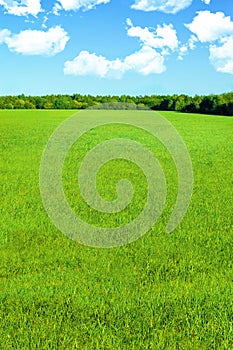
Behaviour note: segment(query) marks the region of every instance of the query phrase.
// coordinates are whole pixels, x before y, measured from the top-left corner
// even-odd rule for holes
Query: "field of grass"
[[[75,144],[67,158],[64,171],[64,188],[69,202],[82,218],[96,225],[115,226],[128,222],[140,212],[144,205],[146,184],[143,173],[133,165],[124,160],[112,161],[101,170],[98,179],[98,187],[104,198],[113,199],[115,182],[124,172],[131,180],[136,192],[131,206],[120,214],[101,214],[89,209],[80,197],[76,181],[77,166],[88,149],[102,140],[121,136],[133,138],[141,142],[157,155],[167,177],[168,191],[164,212],[151,231],[140,239],[126,246],[109,249],[98,249],[80,245],[59,232],[47,216],[41,201],[39,186],[39,168],[41,156],[50,135],[63,120],[72,115],[73,111],[0,111],[0,146],[1,150],[0,171],[1,184],[0,279],[0,349],[86,349],[90,350],[107,349],[119,350],[138,349],[233,349],[233,219],[232,215],[233,199],[233,166],[232,162],[233,148],[233,118],[225,117],[160,112],[176,127],[186,144],[192,160],[194,175],[194,189],[189,209],[180,226],[171,234],[165,233],[165,227],[174,204],[177,192],[177,175],[169,154],[158,142],[138,130],[123,126],[104,127],[91,131]]]

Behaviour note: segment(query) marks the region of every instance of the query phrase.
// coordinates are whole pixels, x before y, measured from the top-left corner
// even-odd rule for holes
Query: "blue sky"
[[[191,95],[229,92],[233,90],[233,0],[50,0],[46,1],[40,0],[0,0],[0,55],[1,59],[0,72],[0,95],[26,94],[36,95],[68,93],[120,95],[125,94],[133,95],[186,93]]]

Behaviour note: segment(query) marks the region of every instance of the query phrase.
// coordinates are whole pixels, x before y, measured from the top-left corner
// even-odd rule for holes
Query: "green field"
[[[115,198],[115,183],[125,174],[131,180],[136,192],[131,205],[120,214],[101,214],[89,208],[80,196],[77,184],[77,167],[86,152],[101,141],[115,137],[127,137],[140,141],[157,156],[162,165],[167,178],[168,192],[164,212],[151,231],[140,239],[126,246],[109,249],[98,249],[80,245],[59,232],[48,217],[42,204],[39,187],[39,168],[41,156],[50,135],[61,122],[72,115],[72,111],[14,111],[0,111],[1,172],[0,293],[0,349],[105,349],[121,350],[136,349],[233,349],[233,220],[232,215],[233,199],[233,168],[232,164],[233,146],[233,118],[213,116],[184,114],[172,112],[161,112],[176,128],[186,144],[192,160],[194,175],[194,187],[192,199],[187,214],[177,229],[171,234],[165,233],[165,227],[175,202],[177,191],[177,179],[176,170],[169,154],[161,144],[139,130],[124,126],[101,127],[86,134],[73,147],[66,160],[64,171],[64,189],[70,204],[81,217],[94,225],[117,226],[128,222],[139,214],[145,202],[146,181],[143,173],[135,166],[124,160],[109,162],[100,172],[97,185],[103,197],[110,200]]]

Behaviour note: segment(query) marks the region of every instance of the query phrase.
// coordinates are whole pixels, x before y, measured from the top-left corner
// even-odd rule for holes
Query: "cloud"
[[[154,74],[158,74],[162,73],[167,69],[164,65],[164,57],[155,50],[152,48],[148,46],[143,46],[140,51],[128,56],[125,58],[124,62],[127,68],[127,70],[133,70],[140,73],[144,75]]]
[[[113,62],[109,61],[104,57],[102,56],[98,56],[94,53],[92,53],[92,54],[87,51],[82,51],[73,61],[69,61],[65,62],[64,72],[65,74],[78,75],[82,76],[90,74],[102,77],[106,76]]]
[[[210,46],[210,60],[218,72],[233,74],[233,34],[232,36],[224,38],[223,37],[220,41],[222,45],[219,46],[213,45]]]
[[[210,54],[209,59],[212,64],[218,72],[233,74],[233,23],[230,17],[226,15],[222,12],[211,13],[210,11],[199,11],[197,15],[193,20],[191,24],[185,26],[195,35],[196,41],[199,41],[208,45]]]
[[[4,7],[6,13],[18,16],[23,16],[32,15],[36,17],[38,13],[42,11],[41,7],[40,0],[21,0],[17,1],[13,0],[0,0],[0,6]]]
[[[3,41],[8,47],[11,51],[25,55],[40,55],[53,56],[62,51],[63,51],[69,39],[69,37],[65,30],[59,26],[55,26],[57,27],[50,28],[47,32],[43,31],[35,30],[28,30],[22,31],[18,34],[13,34],[5,29],[5,36]]]
[[[135,0],[135,3],[130,7],[136,10],[140,10],[148,12],[149,11],[159,11],[161,12],[175,14],[181,10],[182,10],[190,6],[192,2],[192,0]]]
[[[211,1],[212,0],[200,0],[203,2],[207,5],[209,5]]]
[[[43,19],[42,28],[46,29],[47,27],[46,23],[48,20],[49,19],[47,15],[45,15]]]
[[[185,56],[188,52],[188,46],[186,45],[184,45],[180,47],[179,51],[178,60],[183,60],[183,56]]]
[[[221,12],[212,13],[209,11],[199,11],[196,16],[193,20],[191,24],[187,24],[185,25],[190,31],[196,35],[199,41],[203,43],[206,42],[212,42],[221,38],[226,35],[233,34],[233,23],[230,17]]]
[[[121,60],[118,58],[114,60],[109,60],[105,57],[86,51],[82,51],[74,60],[65,62],[64,73],[78,76],[89,75],[94,75],[103,78],[121,78],[126,72],[133,71],[143,75],[156,74],[163,73],[166,69],[165,64],[165,56],[178,49],[179,43],[177,37],[176,31],[171,24],[159,26],[155,29],[143,28],[138,26],[134,26],[131,20],[128,18],[126,22],[128,26],[127,31],[128,36],[139,38],[141,49],[128,56]]]
[[[159,74],[163,73],[166,69],[165,64],[165,56],[169,55],[176,50],[179,51],[179,43],[176,31],[171,24],[158,25],[156,29],[146,27],[134,26],[130,18],[128,18],[126,22],[128,27],[127,30],[128,37],[137,37],[141,46],[141,49],[127,56],[123,59],[108,60],[107,58],[87,51],[83,51],[75,58],[71,61],[65,62],[64,73],[78,76],[93,75],[103,78],[120,78],[127,72],[133,71],[142,75]]]
[[[5,30],[1,30],[0,33],[0,44],[4,43],[7,37],[9,37],[11,33],[8,29],[3,29]]]
[[[156,30],[150,30],[146,27],[144,28],[138,27],[140,26],[135,27],[133,26],[132,21],[128,18],[127,23],[129,27],[127,32],[128,36],[133,37],[138,37],[143,44],[144,45],[157,49],[167,48],[173,51],[178,47],[178,42],[176,30],[174,29],[172,24],[167,25],[163,23],[163,27],[158,25]]]
[[[188,54],[189,50],[194,50],[196,48],[196,44],[198,41],[197,37],[195,35],[191,35],[191,36],[186,44],[181,45],[179,48],[179,53],[178,58],[179,60],[183,60],[183,57]]]
[[[114,60],[109,60],[103,56],[99,56],[94,53],[90,53],[86,51],[82,51],[73,61],[69,61],[65,62],[64,71],[65,74],[76,75],[76,76],[93,75],[103,78],[121,78],[123,74],[129,71],[133,71],[142,74],[142,75],[157,74],[161,73],[165,71],[164,60],[163,56],[150,47],[144,45],[139,51],[132,54],[128,56],[123,60],[118,59]]]
[[[58,15],[60,10],[71,11],[69,10],[77,11],[82,8],[84,10],[89,10],[93,9],[97,5],[109,3],[112,0],[58,0],[56,4],[54,5],[53,12],[56,15]]]

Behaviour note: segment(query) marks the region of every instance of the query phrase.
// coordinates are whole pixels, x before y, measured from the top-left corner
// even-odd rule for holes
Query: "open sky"
[[[125,94],[133,95],[186,93],[192,95],[218,93],[233,91],[233,0],[20,0],[0,0],[0,95],[26,94],[36,95],[68,93],[120,95]]]

